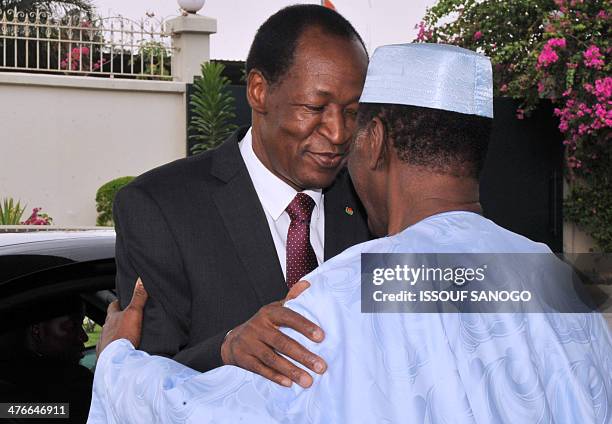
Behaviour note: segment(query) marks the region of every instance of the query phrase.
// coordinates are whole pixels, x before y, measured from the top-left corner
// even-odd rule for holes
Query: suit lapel
[[[213,199],[227,231],[234,245],[235,250],[246,271],[245,278],[250,281],[262,305],[281,299],[286,295],[287,289],[274,244],[264,212],[238,148],[238,142],[244,135],[244,130],[240,130],[215,151],[213,158],[212,174],[225,183],[214,189]]]
[[[355,193],[347,173],[344,169],[330,188],[325,191],[325,235],[324,254],[325,260],[332,258],[346,249],[356,244],[366,241],[370,238],[367,226],[365,212]]]

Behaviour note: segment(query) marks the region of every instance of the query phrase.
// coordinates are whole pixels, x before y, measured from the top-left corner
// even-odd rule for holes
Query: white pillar
[[[185,16],[180,16],[167,21],[167,30],[171,32],[172,36],[172,47],[173,47],[171,64],[173,80],[188,83],[193,83],[193,77],[201,74],[201,64],[210,60],[210,35],[216,33],[217,29],[217,23],[216,19],[194,14],[189,14]]]

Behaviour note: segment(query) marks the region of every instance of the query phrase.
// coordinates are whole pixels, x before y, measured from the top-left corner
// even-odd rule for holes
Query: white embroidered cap
[[[365,84],[359,103],[384,103],[410,105],[450,111],[493,118],[493,91],[492,68],[489,58],[469,50],[454,46],[441,44],[415,43],[383,46],[376,49],[369,63]]]

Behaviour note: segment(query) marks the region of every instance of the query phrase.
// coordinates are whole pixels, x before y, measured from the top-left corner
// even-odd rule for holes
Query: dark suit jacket
[[[116,232],[117,291],[122,309],[129,303],[136,279],[140,276],[150,296],[144,314],[141,350],[170,357],[197,370],[204,371],[221,365],[220,347],[227,332],[247,320],[264,305],[282,299],[288,292],[266,218],[238,148],[246,129],[236,131],[220,148],[162,166],[144,174],[125,187],[117,194],[114,205],[114,216]],[[332,186],[325,193],[325,232],[324,255],[327,260],[353,245],[369,239],[365,215],[352,187],[347,172],[343,171]],[[346,207],[353,208],[353,216],[345,212]]]

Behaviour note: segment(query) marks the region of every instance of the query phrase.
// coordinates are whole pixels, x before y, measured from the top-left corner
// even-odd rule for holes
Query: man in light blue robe
[[[242,369],[226,366],[201,374],[169,359],[136,350],[138,326],[130,323],[145,297],[137,291],[132,309],[123,313],[111,308],[95,376],[89,423],[581,423],[612,423],[612,336],[601,316],[595,313],[362,313],[362,253],[440,253],[551,254],[549,247],[508,231],[481,216],[478,200],[478,176],[484,160],[493,111],[491,67],[488,58],[451,46],[415,44],[381,47],[373,54],[360,103],[357,132],[347,164],[357,191],[367,210],[370,229],[381,238],[352,247],[305,276],[311,287],[285,304],[325,330],[325,341],[316,344],[291,329],[284,332],[325,360],[329,367],[323,375],[312,374],[314,382],[310,388],[284,387]],[[531,269],[515,269],[518,279],[529,282]]]

